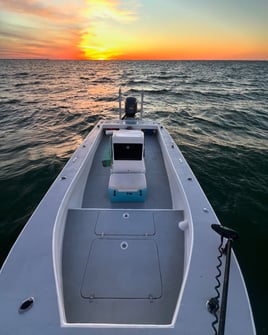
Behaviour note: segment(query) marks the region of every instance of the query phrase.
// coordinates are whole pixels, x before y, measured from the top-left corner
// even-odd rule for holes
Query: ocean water
[[[168,128],[187,159],[215,210],[222,224],[237,230],[241,236],[234,246],[246,283],[253,308],[258,334],[268,334],[267,316],[268,304],[268,264],[267,260],[268,230],[268,62],[196,61],[62,61],[40,60],[0,60],[0,265],[33,211],[70,156],[96,122],[101,119],[117,117],[118,105],[118,89],[120,85],[125,96],[138,96],[143,88],[145,95],[145,118],[159,120]]]

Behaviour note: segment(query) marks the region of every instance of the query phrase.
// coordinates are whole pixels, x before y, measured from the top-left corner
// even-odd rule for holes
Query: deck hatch
[[[98,235],[127,235],[146,236],[150,236],[155,234],[154,218],[151,212],[135,211],[111,211],[101,211],[98,217],[96,225],[95,232]]]
[[[97,239],[93,241],[81,288],[81,294],[83,298],[108,299],[156,299],[161,297],[162,291],[162,287],[158,253],[156,244],[153,240],[143,239],[145,240],[133,239],[124,240],[122,239]]]

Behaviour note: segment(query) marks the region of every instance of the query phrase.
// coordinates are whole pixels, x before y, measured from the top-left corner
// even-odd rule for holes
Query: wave
[[[0,105],[10,104],[11,105],[15,105],[19,104],[22,100],[16,99],[10,98],[12,99],[3,100],[5,101],[0,101]]]
[[[31,72],[19,72],[14,75],[15,78],[24,77],[31,76]]]
[[[112,78],[106,77],[102,77],[97,79],[92,80],[92,83],[97,84],[109,83],[114,80],[110,79]]]

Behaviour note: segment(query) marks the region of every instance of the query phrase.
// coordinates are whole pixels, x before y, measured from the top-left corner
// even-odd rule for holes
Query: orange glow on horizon
[[[264,60],[264,61],[268,59],[266,53],[261,52],[242,52],[239,50],[235,50],[231,53],[226,51],[227,52],[213,52],[211,51],[206,53],[200,49],[195,53],[190,52],[186,50],[184,52],[172,53],[165,53],[160,50],[155,52],[127,52],[125,53],[113,50],[109,50],[102,47],[103,48],[87,50],[89,51],[84,50],[83,54],[79,54],[74,57],[66,57],[66,53],[58,58],[61,59],[88,60],[105,60],[103,61],[115,60],[122,61],[127,60],[131,61],[132,60],[148,61],[153,60],[157,61],[164,60],[204,60]]]
[[[192,44],[186,45],[178,49],[158,48],[147,49],[147,48],[141,46],[135,50],[136,49],[122,51],[122,53],[114,51],[109,53],[107,58],[102,58],[106,60],[263,60],[267,59],[267,55],[264,49],[262,50],[252,50],[249,44],[242,47],[237,46],[235,43],[230,43],[216,46],[215,44],[213,49],[208,45],[197,45],[193,40]],[[101,58],[97,57],[94,59],[97,60]],[[105,52],[108,50],[102,50]]]

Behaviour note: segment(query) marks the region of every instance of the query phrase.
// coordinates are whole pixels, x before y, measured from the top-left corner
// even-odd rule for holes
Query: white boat
[[[121,117],[121,94],[119,120],[99,121],[70,159],[50,188],[16,241],[1,270],[0,277],[0,327],[2,335],[25,334],[77,335],[82,334],[106,335],[211,334],[249,335],[256,334],[252,312],[244,280],[236,258],[230,246],[237,237],[237,233],[221,226],[212,208],[180,150],[165,128],[157,122],[143,119],[142,114],[138,117],[135,98],[127,99],[125,117]]]

